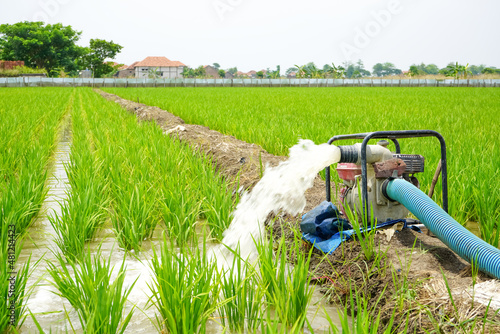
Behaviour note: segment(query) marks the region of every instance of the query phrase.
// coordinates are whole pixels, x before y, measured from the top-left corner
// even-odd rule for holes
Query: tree
[[[401,70],[396,68],[393,63],[387,62],[383,64],[382,63],[378,63],[373,66],[373,74],[380,77],[380,76],[384,76],[401,74],[402,72]]]
[[[201,78],[206,77],[206,72],[205,68],[201,65],[197,68],[195,69],[185,66],[181,74],[185,78]]]
[[[500,74],[500,69],[498,69],[494,67],[486,67],[480,72],[483,74]]]
[[[90,68],[93,70],[93,75],[98,78],[110,73],[114,70],[112,64],[104,61],[107,59],[114,59],[123,47],[117,44],[112,41],[107,41],[100,39],[90,39],[90,46],[86,48],[86,52],[82,59],[81,63],[83,67]]]
[[[213,67],[218,70],[219,70],[220,66],[218,63],[213,63]]]
[[[280,78],[281,74],[280,73],[280,65],[277,65],[277,69],[274,71],[273,71],[268,68],[266,72],[266,77],[268,78],[275,79]]]
[[[219,69],[218,72],[219,77],[224,78],[225,78],[226,72],[225,70],[221,69]]]
[[[439,74],[439,68],[434,64],[429,64],[425,66],[424,69],[423,69],[426,74],[435,75]]]
[[[264,72],[263,71],[260,71],[256,72],[256,74],[257,78],[261,78],[261,80],[264,76]]]
[[[226,71],[229,73],[233,75],[234,77],[238,71],[237,68],[238,67],[232,67],[234,68],[230,68]]]
[[[36,67],[45,69],[52,76],[56,75],[62,70],[76,74],[78,67],[76,60],[84,54],[85,49],[76,45],[76,42],[80,39],[81,32],[73,30],[71,26],[64,26],[60,23],[51,25],[40,22],[33,22],[26,21],[13,24],[4,24],[0,25],[0,59],[5,60],[21,60],[25,62],[26,66],[34,68]]]
[[[360,59],[356,64],[354,64],[350,62],[345,62],[343,67],[345,68],[345,76],[349,78],[358,78],[368,76],[370,76],[371,73],[365,69],[363,63]]]
[[[472,73],[471,72],[468,67],[469,67],[469,64],[465,65],[460,65],[457,61],[455,64],[451,63],[447,65],[447,67],[440,70],[440,73],[444,74],[446,76],[453,76],[457,81],[461,76],[465,79],[467,79],[469,73],[470,74]]]
[[[297,68],[295,67],[291,67],[287,69],[285,73],[285,75],[289,76],[291,73],[295,73],[297,72]]]
[[[157,66],[156,68],[148,70],[148,78],[153,79],[155,79],[162,76],[162,74],[159,70]]]
[[[296,77],[299,78],[304,78],[306,74],[305,69],[304,71],[305,65],[301,66],[297,65],[293,65],[295,66],[296,73]]]
[[[472,75],[478,75],[482,73],[482,71],[487,67],[483,64],[482,64],[478,66],[474,65],[471,65],[469,68],[470,71]]]
[[[410,77],[412,77],[417,76],[422,74],[422,71],[415,65],[411,65],[408,72]]]

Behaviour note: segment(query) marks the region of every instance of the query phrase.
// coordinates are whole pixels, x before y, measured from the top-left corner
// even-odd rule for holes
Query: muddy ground
[[[455,254],[438,239],[409,229],[395,232],[389,241],[387,234],[376,234],[375,245],[382,261],[366,260],[357,241],[346,242],[332,254],[327,256],[314,249],[311,264],[314,280],[333,302],[344,302],[354,289],[365,296],[376,310],[381,312],[382,329],[395,311],[395,325],[400,326],[398,331],[423,333],[428,332],[457,332],[470,331],[476,318],[479,322],[471,332],[482,332],[482,320],[487,307],[480,302],[482,294],[491,297],[500,295],[500,284],[480,272],[476,280],[476,302],[472,303],[472,273],[471,266]],[[120,98],[112,94],[97,90],[104,98],[115,102],[130,112],[135,114],[140,121],[154,121],[168,134],[211,156],[218,171],[233,181],[239,176],[239,186],[249,190],[258,182],[266,165],[276,166],[287,157],[274,156],[255,144],[250,144],[200,125],[187,124],[180,118],[164,110]],[[281,215],[273,227],[273,237],[279,239],[283,234],[290,240],[300,221],[300,217]],[[324,181],[317,176],[312,188],[306,192],[307,205],[304,212],[308,211],[322,202],[325,197]],[[489,316],[497,323],[486,325],[485,332],[500,333],[500,316],[489,310]],[[500,305],[492,304],[494,310],[499,309]],[[489,287],[482,292],[479,287]],[[308,245],[304,244],[304,252],[308,249]],[[451,292],[452,302],[447,284]]]

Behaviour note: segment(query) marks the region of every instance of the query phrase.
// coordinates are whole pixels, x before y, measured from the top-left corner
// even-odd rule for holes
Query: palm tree
[[[297,68],[297,72],[296,77],[299,78],[304,78],[306,75],[306,73],[304,69],[305,69],[305,65],[300,66],[298,65],[293,65]]]

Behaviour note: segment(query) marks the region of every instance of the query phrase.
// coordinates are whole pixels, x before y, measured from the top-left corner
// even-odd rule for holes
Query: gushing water
[[[340,160],[340,151],[338,147],[326,144],[315,145],[311,140],[300,140],[298,144],[290,148],[289,159],[275,167],[267,167],[262,178],[251,191],[244,194],[236,208],[233,220],[228,228],[224,233],[223,244],[235,250],[239,243],[241,258],[246,258],[255,254],[255,243],[261,236],[266,218],[270,212],[277,213],[282,210],[292,215],[300,213],[306,205],[305,191],[313,186],[314,179],[320,170]],[[222,248],[218,249],[222,253]]]

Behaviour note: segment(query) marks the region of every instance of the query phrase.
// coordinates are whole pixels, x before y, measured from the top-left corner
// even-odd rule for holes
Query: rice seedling
[[[59,291],[59,295],[68,300],[77,313],[84,332],[89,333],[123,333],[128,325],[133,314],[134,308],[125,315],[126,300],[136,282],[128,287],[124,287],[125,271],[126,273],[125,257],[114,280],[111,279],[114,268],[111,264],[111,257],[106,261],[103,257],[100,248],[93,256],[89,249],[81,259],[67,261],[60,253],[55,254],[57,263],[47,262],[52,283]]]
[[[442,133],[448,144],[449,211],[456,220],[464,223],[468,220],[480,222],[483,239],[498,247],[500,204],[500,188],[492,186],[500,182],[498,169],[500,158],[498,154],[499,110],[500,92],[494,88],[477,90],[462,88],[356,88],[339,89],[323,88],[302,89],[298,88],[211,88],[186,89],[164,88],[151,89],[143,88],[106,88],[105,90],[131,100],[136,100],[168,110],[189,123],[201,124],[246,141],[258,144],[271,153],[285,156],[288,148],[297,142],[297,138],[308,138],[318,143],[325,142],[334,135],[385,130],[431,129]],[[440,154],[434,138],[401,140],[403,153],[423,154],[426,159],[426,172],[419,176],[424,192],[428,191]],[[433,198],[439,205],[442,196],[439,182]]]
[[[9,247],[9,237],[6,228],[0,231],[0,312],[0,333],[6,333],[10,331],[14,331],[22,326],[27,315],[26,305],[27,301],[33,290],[33,286],[27,286],[27,282],[29,277],[38,266],[39,261],[32,263],[31,256],[22,264],[18,263],[18,259],[23,243],[16,240],[17,245],[14,254]]]
[[[260,283],[264,288],[267,303],[274,308],[275,316],[283,326],[287,327],[303,328],[306,321],[306,312],[313,292],[313,288],[310,284],[309,267],[312,251],[312,247],[306,255],[300,248],[301,242],[299,237],[296,234],[291,245],[286,245],[284,237],[279,241],[273,254],[273,242],[259,241],[256,244],[259,257],[258,262],[260,274]],[[294,263],[293,267],[287,264],[288,257],[294,259]],[[270,238],[272,241],[272,234]]]
[[[355,232],[356,237],[359,242],[366,260],[371,261],[378,254],[375,249],[375,238],[376,230],[375,228],[377,224],[376,219],[373,218],[373,208],[371,205],[370,208],[371,212],[368,218],[367,212],[367,208],[359,217],[357,210],[351,210],[350,206],[345,205],[345,210],[347,217],[353,228]],[[359,196],[359,202],[357,207],[362,209],[362,196]]]
[[[217,297],[220,291],[220,286],[217,281],[217,267],[215,262],[210,262],[206,254],[205,243],[202,250],[197,248],[193,249],[181,248],[181,253],[170,243],[164,234],[162,244],[159,250],[154,250],[153,256],[151,260],[151,268],[155,274],[154,280],[150,286],[151,292],[150,302],[160,314],[156,316],[156,324],[159,331],[165,331],[169,333],[204,333],[206,323],[218,306]]]
[[[56,129],[69,104],[72,90],[49,89],[42,92],[35,89],[15,89],[0,91],[0,131],[1,135],[0,140],[0,229],[12,223],[16,224],[16,233],[22,235],[29,226],[39,211],[46,194],[45,184],[49,159],[55,147]]]
[[[404,261],[397,252],[400,269],[396,270],[393,266],[391,271],[393,284],[394,284],[395,291],[394,296],[396,309],[400,312],[411,309],[411,304],[416,300],[417,294],[415,287],[421,283],[419,282],[414,282],[410,279],[409,274],[411,267],[413,250],[415,246],[416,239],[412,248],[409,252],[408,256],[405,255]]]
[[[259,326],[262,320],[264,292],[258,281],[258,273],[254,265],[250,264],[239,256],[239,249],[235,250],[228,249],[233,255],[233,261],[229,269],[219,274],[219,281],[221,285],[221,305],[219,309],[222,325],[230,331],[238,333],[249,332],[254,332]]]

